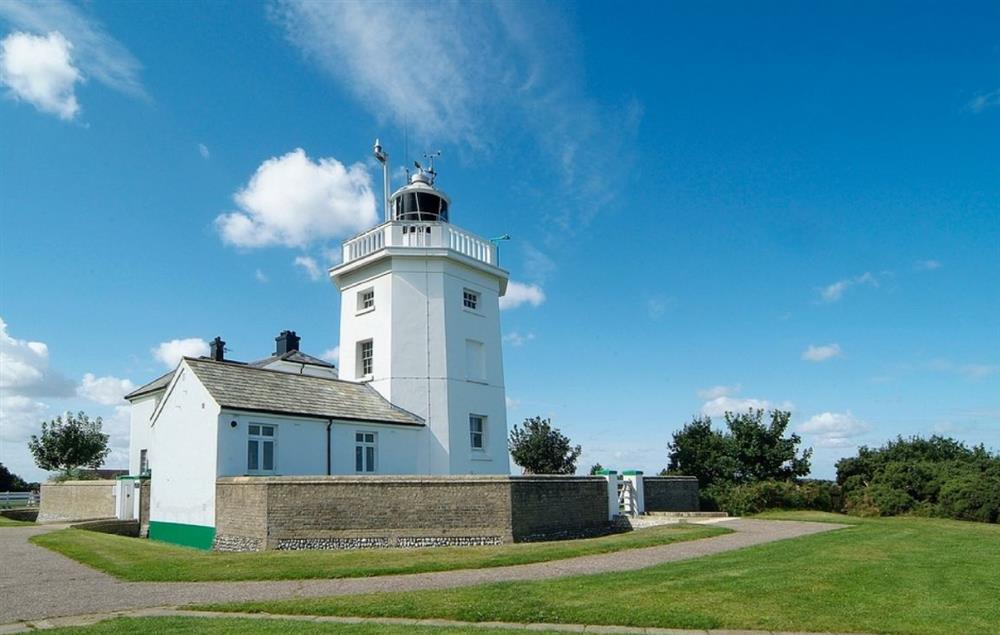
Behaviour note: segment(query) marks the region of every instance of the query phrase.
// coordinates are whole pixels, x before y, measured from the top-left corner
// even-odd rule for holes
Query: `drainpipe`
[[[333,422],[332,418],[329,418],[326,427],[326,474],[330,476],[332,471],[331,458],[331,429]]]

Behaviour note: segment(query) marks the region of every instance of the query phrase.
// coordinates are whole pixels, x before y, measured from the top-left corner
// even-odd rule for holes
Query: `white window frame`
[[[248,474],[274,474],[278,467],[278,426],[274,424],[268,424],[256,422],[248,423],[246,463]],[[271,465],[269,469],[264,467],[264,444],[271,444]],[[251,468],[251,443],[256,443],[256,468]],[[270,435],[265,431],[270,429]]]
[[[474,290],[467,288],[463,288],[463,308],[468,311],[476,312],[476,313],[480,312],[481,300],[481,294]]]
[[[470,413],[469,420],[470,448],[475,452],[485,452],[487,447],[487,425],[488,417],[485,415]],[[478,420],[480,428],[478,432],[473,429],[474,420]],[[481,445],[477,447],[474,442],[475,437],[478,433]]]
[[[357,314],[366,313],[375,310],[375,291],[374,287],[368,287],[357,292]]]
[[[378,433],[367,430],[355,430],[355,473],[360,474],[378,474]],[[358,462],[360,458],[361,464],[361,469],[358,469]]]
[[[367,339],[357,342],[357,375],[363,379],[372,377],[374,368],[374,352],[373,339]],[[367,346],[369,350],[369,356],[367,359],[367,370],[366,365],[365,349]]]

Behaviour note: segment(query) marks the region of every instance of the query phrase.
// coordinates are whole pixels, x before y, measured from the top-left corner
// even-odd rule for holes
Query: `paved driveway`
[[[158,583],[123,582],[28,542],[29,537],[59,528],[55,526],[0,527],[0,625],[21,621],[152,607],[175,606],[198,602],[222,602],[358,594],[362,593],[446,588],[499,581],[514,581],[633,570],[664,563],[694,558],[759,544],[837,529],[843,525],[821,523],[738,519],[718,523],[736,532],[700,540],[541,563],[496,568],[348,579],[250,582]]]

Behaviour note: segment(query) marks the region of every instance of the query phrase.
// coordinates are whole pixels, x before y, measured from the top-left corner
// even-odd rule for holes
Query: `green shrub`
[[[1000,522],[1000,469],[980,474],[967,473],[949,480],[942,485],[937,510],[941,516],[959,519],[991,523]]]
[[[734,515],[747,515],[773,509],[836,511],[833,503],[834,499],[839,499],[839,489],[835,484],[825,481],[811,481],[801,482],[769,480],[752,483],[728,486],[723,485],[712,486],[705,491],[705,497],[709,499],[716,508]]]

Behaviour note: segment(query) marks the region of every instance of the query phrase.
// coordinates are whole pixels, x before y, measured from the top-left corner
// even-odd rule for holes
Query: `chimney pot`
[[[225,343],[218,335],[210,344],[210,358],[216,361],[224,361],[224,355]]]

